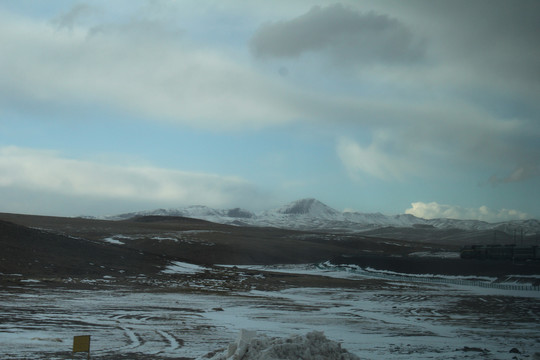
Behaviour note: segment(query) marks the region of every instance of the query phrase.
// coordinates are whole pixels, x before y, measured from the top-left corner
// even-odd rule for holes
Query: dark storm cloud
[[[251,50],[254,55],[261,58],[282,57],[291,58],[310,52],[323,52],[339,63],[379,63],[390,64],[415,62],[423,58],[425,48],[423,40],[416,38],[409,28],[398,20],[375,12],[361,13],[338,3],[324,8],[314,7],[305,14],[290,20],[264,24],[251,39],[250,46]]]
[[[430,38],[430,47],[437,53],[438,61],[450,64],[461,71],[467,77],[473,77],[478,81],[505,90],[509,93],[514,92],[515,96],[523,101],[527,99],[532,103],[538,104],[537,97],[540,81],[540,47],[538,43],[540,31],[540,1],[534,0],[509,1],[503,0],[484,0],[468,1],[464,0],[444,1],[428,1],[418,0],[406,2],[414,15],[413,21],[421,22],[432,19],[427,30]]]

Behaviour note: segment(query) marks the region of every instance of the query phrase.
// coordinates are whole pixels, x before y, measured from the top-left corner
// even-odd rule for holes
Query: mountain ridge
[[[514,236],[521,236],[521,230],[524,236],[531,236],[540,234],[540,223],[537,219],[515,220],[493,223],[477,220],[467,220],[443,218],[428,219],[420,218],[410,214],[385,215],[380,213],[342,212],[336,210],[314,198],[303,198],[280,207],[255,213],[242,208],[222,209],[216,209],[201,205],[195,205],[182,208],[162,209],[134,212],[105,217],[108,220],[124,220],[139,216],[180,216],[200,219],[218,223],[239,226],[255,226],[276,227],[285,229],[354,232],[369,231],[376,229],[392,227],[399,228],[412,228],[457,229],[472,231],[498,230]]]

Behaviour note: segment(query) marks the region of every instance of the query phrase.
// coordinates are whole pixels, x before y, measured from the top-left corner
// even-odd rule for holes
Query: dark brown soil
[[[154,254],[141,252],[134,249],[60,235],[42,230],[34,229],[11,223],[0,221],[0,242],[2,250],[0,257],[0,273],[7,274],[22,274],[26,276],[101,276],[109,274],[118,274],[133,275],[141,273],[154,273],[167,263],[168,259]]]
[[[535,275],[540,274],[540,262],[536,261],[531,261],[516,263],[509,260],[486,260],[451,258],[430,258],[406,257],[367,255],[361,255],[359,256],[340,256],[332,259],[332,263],[337,264],[354,264],[364,268],[368,267],[379,270],[386,270],[399,273],[412,274],[425,274],[456,275],[469,276],[474,275],[479,276],[502,277],[506,275]]]
[[[361,266],[404,273],[429,273],[433,274],[499,276],[507,274],[540,274],[540,263],[514,264],[507,262],[409,257],[409,253],[421,251],[456,251],[458,247],[431,243],[383,239],[356,234],[336,234],[287,230],[274,228],[242,227],[217,224],[201,220],[178,217],[143,217],[122,221],[110,221],[90,219],[37,216],[0,213],[0,272],[5,280],[8,274],[52,279],[70,277],[101,278],[107,275],[117,278],[137,276],[143,274],[150,277],[158,275],[172,261],[183,261],[202,265],[223,264],[239,265],[248,264],[279,264],[316,263],[331,260],[336,263],[356,264]],[[122,244],[112,244],[103,240],[116,236],[122,240]]]

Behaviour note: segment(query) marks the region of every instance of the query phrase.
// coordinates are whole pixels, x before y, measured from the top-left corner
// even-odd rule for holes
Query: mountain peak
[[[305,198],[293,202],[278,209],[277,210],[278,213],[292,215],[309,215],[319,217],[325,217],[334,215],[339,214],[339,212],[314,198]]]
[[[524,235],[529,236],[540,233],[540,221],[534,219],[504,222],[492,224],[480,221],[472,220],[438,219],[423,219],[410,214],[403,214],[387,216],[379,213],[340,212],[313,198],[304,198],[275,209],[255,213],[239,208],[234,208],[226,210],[213,209],[206,206],[192,206],[176,209],[162,209],[117,215],[104,218],[110,220],[123,220],[139,216],[180,216],[239,226],[264,226],[294,229],[311,229],[349,231],[364,231],[387,227],[411,228],[460,229],[470,231],[478,231],[499,230],[511,235],[517,231],[523,229]]]

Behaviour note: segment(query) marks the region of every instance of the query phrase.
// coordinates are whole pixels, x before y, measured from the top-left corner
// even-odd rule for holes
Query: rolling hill
[[[217,223],[239,226],[273,227],[309,231],[315,231],[350,233],[360,232],[374,236],[403,239],[415,241],[424,239],[434,241],[440,240],[449,243],[464,244],[476,241],[484,243],[521,241],[521,233],[526,243],[534,243],[540,240],[540,221],[533,219],[491,223],[476,220],[440,219],[427,219],[419,218],[409,214],[387,215],[376,213],[340,212],[315,199],[309,198],[295,201],[279,208],[256,213],[243,209],[215,209],[204,206],[192,206],[175,209],[161,209],[116,215],[105,218],[112,220],[124,220],[139,216],[157,215],[162,216],[180,216],[201,219]]]

